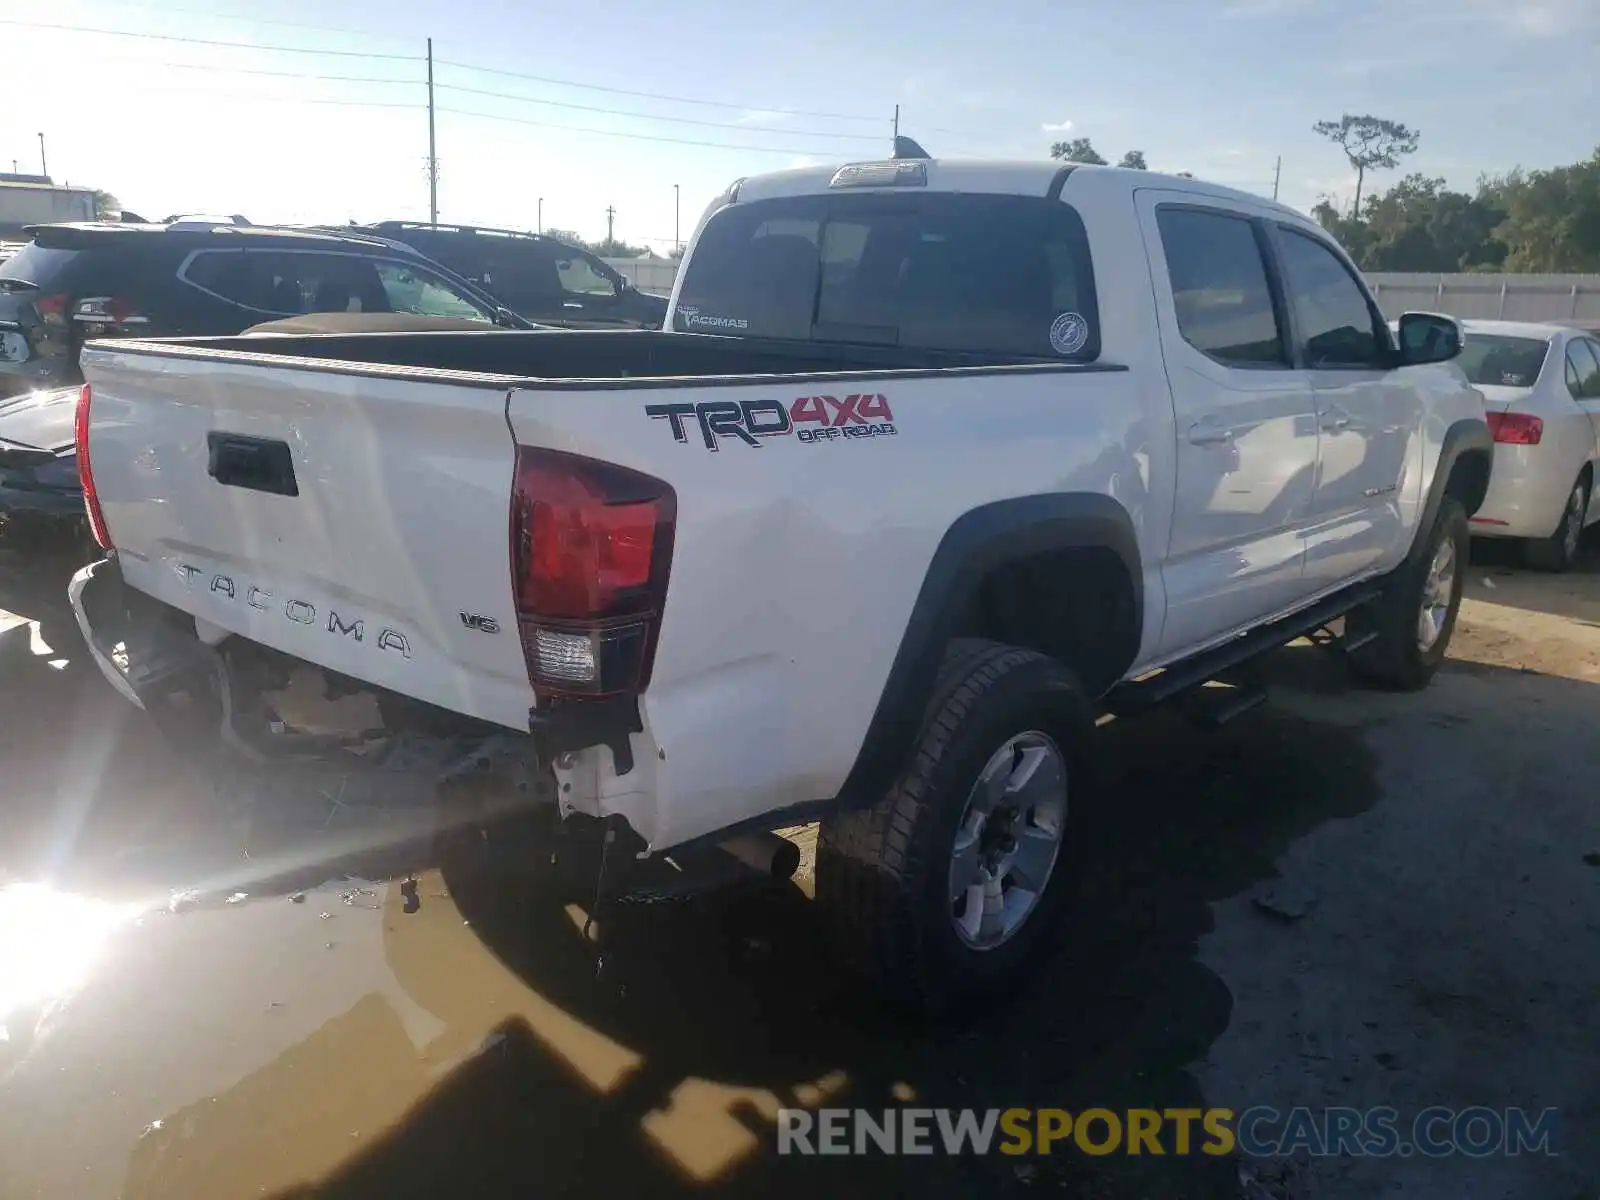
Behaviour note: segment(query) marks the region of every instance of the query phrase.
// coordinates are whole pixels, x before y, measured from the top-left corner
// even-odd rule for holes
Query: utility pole
[[[675,252],[681,250],[682,245],[680,235],[680,185],[674,183],[674,234]]]
[[[430,36],[427,41],[428,136],[429,140],[428,166],[430,225],[437,226],[438,210],[437,199],[438,163],[436,152],[433,54],[432,40]]]
[[[616,210],[613,206],[609,206],[606,210],[608,225],[607,248],[611,249],[615,247],[614,232],[614,219]]]
[[[542,196],[537,199],[537,232],[542,236],[542,208],[543,200]]]
[[[45,136],[43,132],[39,132],[37,135],[40,147],[41,165],[41,174],[47,178],[49,174],[48,171],[46,157]]]
[[[1281,154],[1277,159],[1275,169],[1272,199],[1277,202],[1279,194],[1279,185],[1281,174]]]
[[[896,138],[899,136],[899,130],[900,108],[899,104],[896,104],[894,109],[893,124],[893,133]]]

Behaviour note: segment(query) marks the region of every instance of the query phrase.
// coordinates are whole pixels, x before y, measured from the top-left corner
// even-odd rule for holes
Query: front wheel
[[[1418,690],[1426,686],[1445,656],[1459,610],[1468,557],[1469,529],[1465,511],[1458,501],[1446,495],[1425,543],[1387,578],[1380,597],[1345,618],[1351,634],[1376,633],[1376,637],[1354,651],[1351,662],[1359,675],[1372,684],[1395,690]]]
[[[1574,484],[1564,507],[1561,519],[1554,533],[1549,538],[1524,542],[1524,558],[1529,567],[1539,570],[1559,573],[1569,570],[1576,563],[1588,503],[1589,485],[1581,476]]]
[[[1063,873],[1069,826],[1069,800],[1080,801],[1093,716],[1080,684],[1066,667],[1033,651],[986,641],[960,640],[948,650],[917,744],[892,789],[872,808],[833,815],[822,823],[816,867],[816,894],[846,950],[900,998],[924,1009],[945,1010],[1000,992],[1034,961],[1068,896]]]

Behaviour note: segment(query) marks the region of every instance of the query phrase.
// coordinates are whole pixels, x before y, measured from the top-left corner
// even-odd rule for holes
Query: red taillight
[[[511,562],[521,640],[531,683],[539,693],[596,696],[642,689],[648,682],[672,554],[676,515],[676,495],[667,483],[624,468],[560,452],[518,447],[511,505]]]
[[[34,303],[42,322],[52,325],[65,325],[67,317],[67,309],[69,298],[66,294],[53,294],[40,297]]]
[[[89,457],[89,427],[92,396],[90,384],[86,383],[81,387],[75,410],[74,427],[76,454],[80,481],[84,496],[87,516],[94,539],[102,549],[111,550],[113,546],[98,497]]]
[[[1494,442],[1505,444],[1522,445],[1539,445],[1542,439],[1543,423],[1541,417],[1517,412],[1488,412],[1485,417]]]

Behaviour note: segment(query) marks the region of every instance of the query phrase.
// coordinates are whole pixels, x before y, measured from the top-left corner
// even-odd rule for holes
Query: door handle
[[[1232,429],[1218,425],[1211,421],[1207,420],[1190,425],[1188,432],[1188,440],[1196,446],[1212,446],[1229,444],[1234,441],[1234,433]]]
[[[1325,410],[1319,426],[1323,431],[1332,432],[1341,432],[1352,426],[1353,418],[1345,411],[1335,406]]]

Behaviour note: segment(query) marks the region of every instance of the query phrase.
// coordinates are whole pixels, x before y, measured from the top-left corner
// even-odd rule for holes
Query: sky
[[[428,218],[426,40],[434,44],[439,220],[605,236],[610,208],[616,237],[664,252],[689,234],[707,203],[735,178],[789,167],[885,156],[897,104],[902,128],[937,156],[1046,157],[1054,140],[1087,136],[1107,159],[1138,148],[1151,165],[1259,192],[1305,210],[1326,195],[1348,204],[1355,179],[1340,150],[1311,131],[1317,120],[1372,112],[1420,131],[1420,151],[1367,188],[1419,171],[1469,190],[1481,174],[1567,164],[1600,146],[1600,0],[998,0],[984,5],[945,0],[810,0],[802,5],[763,0],[623,0],[555,6],[544,0],[216,0],[52,0],[51,5],[0,3],[0,52],[6,91],[0,118],[0,169],[38,170],[41,130],[54,179],[108,190],[141,215],[238,212],[259,223]]]

